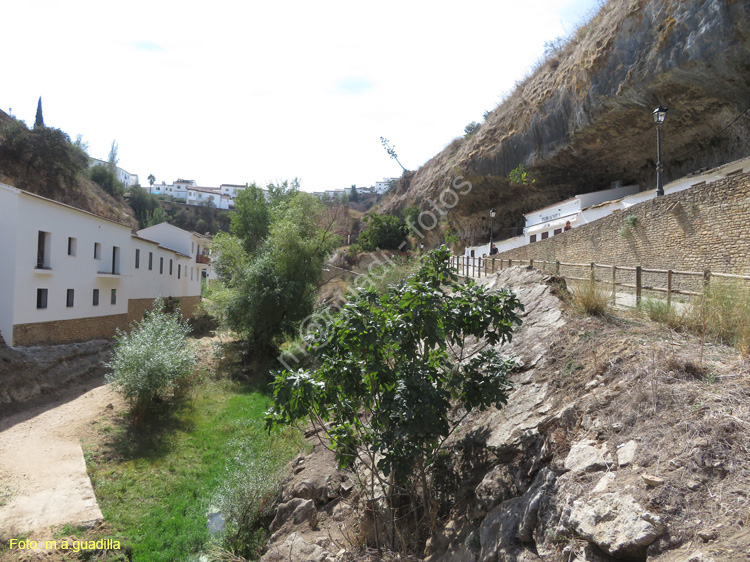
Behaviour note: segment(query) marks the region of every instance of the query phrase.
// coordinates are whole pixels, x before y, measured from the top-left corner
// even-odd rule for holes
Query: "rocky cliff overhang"
[[[651,188],[655,182],[656,132],[651,113],[659,104],[670,109],[662,131],[665,181],[747,155],[750,148],[750,2],[719,0],[612,0],[564,46],[549,55],[486,120],[472,136],[456,140],[417,171],[403,178],[383,208],[390,213],[411,205],[430,210],[443,191],[457,181],[471,181],[471,192],[460,196],[458,203],[447,208],[439,227],[429,231],[427,241],[438,243],[449,225],[464,243],[476,242],[489,234],[488,209],[495,207],[499,212],[494,224],[496,231],[524,224],[522,214],[573,195],[603,189],[618,180]],[[507,175],[522,162],[536,181],[529,185],[511,185]]]

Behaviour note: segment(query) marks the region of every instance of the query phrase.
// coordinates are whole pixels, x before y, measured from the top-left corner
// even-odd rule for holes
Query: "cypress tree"
[[[43,128],[44,126],[42,110],[42,105],[41,96],[40,96],[36,113],[35,123],[34,124],[34,128]]]

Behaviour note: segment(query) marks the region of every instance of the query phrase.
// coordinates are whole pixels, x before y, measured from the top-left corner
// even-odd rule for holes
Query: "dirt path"
[[[59,402],[0,419],[0,536],[14,536],[32,531],[40,531],[50,526],[68,523],[78,524],[98,520],[102,518],[86,469],[80,442],[81,437],[91,429],[91,425],[112,405],[119,408],[120,399],[109,387],[101,385],[89,390],[94,384],[91,382],[71,388]]]

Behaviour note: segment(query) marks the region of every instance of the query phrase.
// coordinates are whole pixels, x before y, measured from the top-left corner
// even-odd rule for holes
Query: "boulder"
[[[592,543],[611,556],[624,559],[640,557],[648,546],[664,533],[666,527],[659,517],[645,510],[631,496],[608,493],[593,498],[587,501],[579,500],[574,502],[568,514],[567,526],[577,535]]]
[[[589,440],[584,440],[572,444],[570,451],[564,462],[565,469],[575,472],[590,472],[605,469],[611,460],[611,458],[607,450],[606,444],[598,445],[595,441]]]

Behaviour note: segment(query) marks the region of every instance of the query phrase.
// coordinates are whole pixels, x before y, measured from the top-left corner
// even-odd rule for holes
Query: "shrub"
[[[187,336],[191,329],[187,322],[182,319],[179,311],[170,314],[164,311],[164,301],[160,298],[154,301],[153,309],[145,314],[143,320],[135,325],[130,333],[117,332],[115,349],[113,360],[105,365],[113,371],[106,378],[108,383],[112,384],[118,392],[130,402],[132,410],[137,418],[151,408],[155,403],[164,401],[185,389],[191,379],[196,363],[196,356],[193,346],[188,343]]]
[[[115,196],[120,196],[124,195],[124,185],[118,181],[115,173],[108,166],[102,165],[90,167],[89,174],[90,179],[96,183],[109,194]]]
[[[745,286],[730,282],[717,282],[713,280],[711,286],[698,301],[694,302],[686,314],[686,320],[691,330],[700,334],[713,337],[726,344],[735,346],[740,352],[746,355],[750,354],[750,290]]]
[[[682,316],[678,314],[672,306],[668,305],[666,301],[657,299],[647,299],[642,302],[641,306],[642,310],[646,313],[650,320],[665,324],[672,329],[684,328],[684,321]]]
[[[593,283],[587,282],[574,286],[571,289],[572,302],[575,309],[580,313],[595,316],[606,316],[610,311],[610,294],[606,291],[602,289],[598,289]]]
[[[375,214],[368,217],[366,227],[359,237],[359,245],[366,251],[374,251],[378,249],[399,249],[405,239],[406,234],[406,230],[404,225],[399,218],[393,215],[379,215]]]

